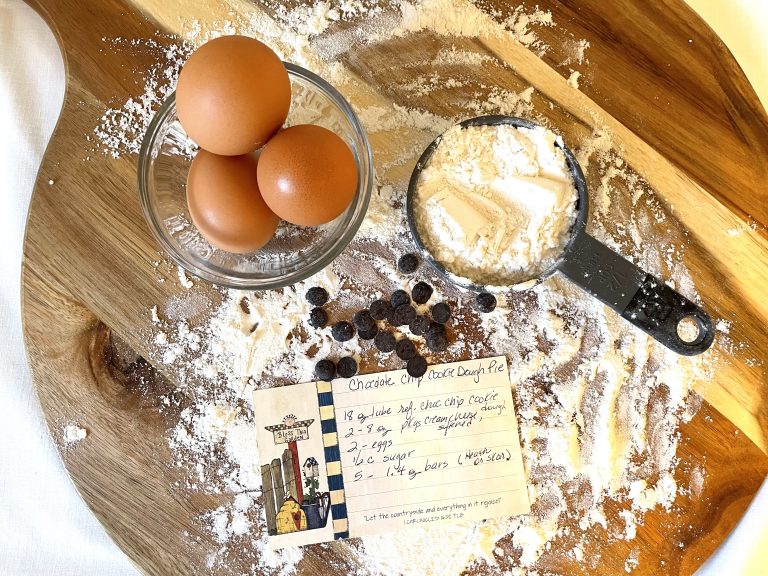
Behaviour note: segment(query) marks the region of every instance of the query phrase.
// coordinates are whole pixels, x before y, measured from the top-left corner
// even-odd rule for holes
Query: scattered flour
[[[315,35],[323,33],[331,24],[343,20],[347,20],[364,15],[369,18],[381,13],[382,9],[377,0],[363,2],[359,0],[345,0],[338,3],[333,3],[326,1],[322,1],[309,5],[301,5],[291,10],[282,4],[278,6],[277,14],[280,19],[288,25],[297,30],[301,30],[304,34]]]
[[[581,39],[577,40],[573,40],[565,44],[568,49],[568,54],[566,58],[562,63],[563,66],[577,64],[581,65],[587,63],[586,54],[586,50],[590,47],[590,43],[585,39]]]
[[[640,550],[637,548],[633,548],[629,556],[626,560],[624,566],[626,572],[631,573],[634,569],[638,567],[639,563]]]
[[[724,319],[720,319],[716,322],[715,329],[719,332],[725,334],[729,334],[732,327],[732,322]]]
[[[529,13],[521,6],[516,7],[511,16],[499,23],[486,12],[466,0],[425,0],[421,2],[401,2],[399,6],[402,16],[400,22],[394,29],[385,33],[400,36],[428,29],[431,33],[446,36],[479,37],[487,35],[501,36],[530,48],[542,56],[547,50],[547,46],[540,41],[532,27],[554,25],[551,13],[537,9]],[[375,39],[384,38],[383,30]]]
[[[624,534],[618,537],[628,540],[632,540],[636,537],[637,523],[637,519],[631,512],[626,510],[619,511],[619,516],[624,520],[625,524],[625,530]]]
[[[422,31],[444,37],[445,46],[431,59],[415,64],[440,65],[439,76],[401,88],[416,100],[435,90],[465,90],[469,79],[460,71],[467,66],[497,66],[493,57],[448,44],[452,38],[499,34],[542,54],[547,48],[535,33],[541,26],[555,26],[550,13],[516,8],[505,20],[490,18],[472,3],[459,0],[396,3],[396,13],[373,2],[325,1],[295,10],[276,8],[274,18],[258,13],[208,27],[188,22],[185,37],[168,48],[152,40],[104,40],[110,49],[142,47],[156,53],[157,65],[147,72],[144,94],[108,111],[95,131],[97,146],[108,155],[135,154],[153,113],[173,88],[178,70],[194,47],[220,34],[245,33],[267,42],[283,58],[313,70],[333,83],[350,101],[367,130],[374,149],[377,185],[367,217],[357,238],[332,265],[316,277],[286,289],[259,294],[222,289],[220,302],[200,301],[204,287],[193,284],[171,303],[151,308],[153,361],[174,378],[176,389],[161,399],[170,411],[178,405],[178,419],[167,435],[174,468],[179,471],[178,490],[217,496],[218,504],[201,513],[200,521],[217,545],[208,555],[208,572],[225,571],[229,554],[249,559],[251,574],[293,575],[306,550],[293,547],[274,554],[266,545],[251,400],[253,389],[310,380],[314,357],[352,354],[371,370],[386,368],[387,359],[376,356],[367,344],[334,342],[326,330],[312,330],[307,324],[306,288],[318,284],[327,288],[333,299],[328,308],[331,320],[344,318],[374,297],[409,284],[395,271],[395,257],[410,247],[402,211],[408,169],[428,143],[462,117],[493,112],[536,117],[533,88],[478,87],[488,97],[469,101],[460,99],[444,114],[388,101],[375,94],[333,58],[359,43]],[[679,424],[691,416],[688,394],[693,381],[706,378],[713,359],[679,357],[651,340],[601,304],[556,276],[536,288],[501,299],[495,312],[480,317],[472,310],[471,297],[442,282],[423,267],[418,274],[436,286],[436,294],[455,303],[455,321],[462,329],[447,352],[428,358],[434,362],[481,355],[506,354],[509,363],[533,508],[530,515],[492,520],[468,527],[446,526],[367,537],[345,550],[363,567],[358,574],[458,575],[469,566],[486,563],[515,576],[535,573],[538,559],[554,551],[566,525],[576,524],[583,533],[599,525],[617,538],[632,540],[648,509],[670,506],[680,489],[674,481]],[[659,232],[667,216],[654,194],[612,151],[611,134],[599,129],[572,147],[592,184],[595,212],[591,232],[653,273],[673,279],[679,290],[695,299],[695,288],[684,267],[681,234]],[[630,504],[618,519],[607,518],[602,506],[606,499],[625,500]],[[571,64],[585,62],[586,41],[571,49]],[[581,539],[567,553],[579,562],[585,557]],[[377,143],[394,139],[403,144],[396,153]],[[210,311],[193,321],[192,311],[208,307]],[[509,541],[520,556],[510,565]],[[630,554],[626,567],[635,568],[639,558]],[[376,24],[372,29],[358,23],[367,18]],[[699,482],[693,472],[691,493]],[[423,553],[446,549],[450,554]]]
[[[694,498],[698,498],[701,494],[703,489],[705,478],[705,470],[701,466],[697,466],[692,470],[690,478],[689,489],[691,494]]]
[[[124,153],[135,154],[139,152],[144,135],[154,114],[162,103],[175,89],[175,83],[181,68],[191,52],[191,46],[186,43],[163,46],[153,39],[138,39],[127,41],[121,38],[111,40],[103,37],[104,42],[111,45],[109,49],[120,50],[130,50],[139,47],[146,49],[156,55],[157,63],[146,72],[144,92],[138,97],[129,99],[119,108],[113,108],[106,111],[97,127],[93,131],[99,148],[111,157],[117,158]],[[90,141],[92,136],[86,135],[86,141]]]
[[[250,493],[238,493],[230,506],[221,506],[203,515],[204,521],[209,525],[216,541],[223,546],[218,552],[208,558],[207,569],[213,569],[226,562],[223,556],[227,544],[233,541],[247,540],[242,550],[248,553],[248,544],[247,539],[252,530],[258,529],[262,535],[250,543],[258,554],[253,559],[252,569],[257,570],[259,575],[266,571],[277,576],[289,576],[295,573],[295,567],[303,557],[302,550],[296,547],[273,551],[267,546],[267,538],[265,526],[254,526],[249,514],[252,509],[258,506],[257,499]]]
[[[88,436],[88,430],[76,424],[68,424],[63,427],[62,433],[63,443],[66,448],[83,440]]]
[[[581,72],[574,70],[572,70],[570,75],[568,79],[568,85],[575,89],[579,89],[579,79],[581,75]]]
[[[188,276],[185,270],[180,266],[177,267],[177,272],[180,285],[186,289],[189,289],[193,287],[193,283]]]

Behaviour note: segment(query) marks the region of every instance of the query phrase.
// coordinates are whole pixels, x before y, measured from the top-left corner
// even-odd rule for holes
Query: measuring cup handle
[[[655,339],[679,354],[692,355],[701,353],[708,349],[714,340],[714,329],[711,319],[705,311],[660,280],[636,266],[582,230],[578,232],[558,269],[572,281],[587,292],[612,308],[624,318],[650,335]],[[698,333],[692,341],[685,341],[678,333],[678,326],[681,320],[691,318],[698,328]]]

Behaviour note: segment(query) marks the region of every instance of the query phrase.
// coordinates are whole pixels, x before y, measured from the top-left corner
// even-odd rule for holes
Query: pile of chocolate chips
[[[433,294],[433,287],[421,280],[412,287],[410,295],[404,290],[398,289],[391,294],[389,300],[379,299],[371,303],[369,307],[355,313],[351,322],[341,320],[331,327],[332,338],[340,342],[349,341],[356,333],[362,340],[372,340],[375,347],[382,353],[393,353],[406,363],[406,370],[411,377],[417,378],[426,374],[427,362],[418,352],[413,341],[401,333],[399,340],[387,326],[380,327],[378,322],[385,322],[397,332],[398,327],[407,326],[412,335],[424,336],[429,351],[440,352],[446,350],[449,344],[446,326],[452,316],[451,307],[443,301],[432,305],[429,316],[419,314],[411,302],[422,305],[427,303]],[[322,359],[316,364],[315,374],[320,380],[330,381],[336,376],[350,379],[357,371],[357,364],[353,357],[343,357],[336,363],[328,359]],[[324,328],[328,322],[328,315],[322,307],[328,300],[328,291],[320,287],[312,287],[306,293],[306,300],[315,307],[310,312],[309,325],[315,328]],[[419,258],[413,254],[405,254],[399,258],[397,265],[400,272],[407,275],[413,274],[419,267]],[[496,306],[496,297],[484,291],[476,297],[475,306],[480,312],[491,312]]]
[[[318,378],[325,381],[330,381],[337,375],[344,378],[350,378],[357,373],[357,361],[352,357],[343,357],[336,363],[329,359],[320,360],[315,367],[315,373]],[[328,314],[322,307],[329,301],[329,295],[323,287],[311,287],[304,296],[313,307],[310,312],[309,325],[316,329],[324,328],[328,322]],[[347,322],[338,322],[332,328],[332,336],[338,341],[345,341],[351,339],[354,335],[354,328]]]

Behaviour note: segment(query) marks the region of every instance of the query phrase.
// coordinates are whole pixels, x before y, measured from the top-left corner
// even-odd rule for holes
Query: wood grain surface
[[[768,280],[768,117],[732,56],[704,23],[680,0],[602,2],[538,0],[560,25],[537,31],[551,49],[541,58],[522,46],[489,37],[451,39],[451,43],[494,56],[507,65],[491,80],[508,89],[535,86],[534,108],[561,126],[570,142],[600,126],[608,127],[622,156],[662,199],[670,220],[686,234],[685,262],[710,313],[734,322],[729,337],[739,345],[719,350],[721,358],[713,380],[698,384],[704,401],[699,413],[683,427],[676,480],[685,487],[695,466],[706,471],[705,491],[697,498],[679,497],[671,512],[651,511],[633,543],[612,542],[598,529],[588,533],[585,556],[599,561],[579,563],[565,554],[579,533],[556,541],[539,567],[568,574],[622,574],[631,546],[640,548],[641,560],[635,574],[691,574],[730,532],[768,471],[768,389],[766,369],[768,302],[763,292]],[[217,506],[216,497],[177,490],[165,436],[179,414],[157,410],[158,395],[173,388],[173,376],[153,368],[148,309],[179,291],[176,282],[157,282],[157,248],[142,218],[136,191],[136,155],[113,158],[91,153],[87,139],[107,107],[144,91],[143,71],[154,63],[152,52],[106,50],[103,37],[154,38],[161,46],[172,39],[156,32],[180,33],[185,17],[211,21],[254,10],[273,13],[273,6],[236,1],[211,3],[109,0],[37,0],[31,2],[51,25],[60,42],[67,66],[67,89],[61,117],[46,154],[31,203],[22,272],[25,338],[35,385],[54,439],[60,441],[61,425],[77,414],[86,414],[89,437],[77,450],[62,449],[63,460],[83,498],[128,556],[147,574],[206,574],[206,556],[218,546],[196,519],[200,511]],[[401,87],[429,72],[413,65],[413,55],[439,51],[445,40],[424,31],[367,45],[355,44],[337,58],[363,81],[366,98],[445,112],[451,101],[427,96],[416,102]],[[299,569],[302,574],[355,573],[354,541],[309,547]],[[567,63],[566,45],[576,37],[590,41],[589,64]],[[385,156],[402,142],[371,138],[375,154]],[[234,555],[221,570],[236,575],[249,570],[245,560]],[[411,166],[392,166],[380,175],[392,181],[407,178]],[[497,0],[486,7],[500,18],[516,7]],[[506,555],[497,561],[509,569],[519,553],[503,540]],[[580,90],[573,90],[566,81],[572,68],[583,72]],[[196,288],[217,301],[218,291],[197,284]],[[338,27],[362,25],[362,21],[339,23]],[[621,505],[611,503],[609,517]]]

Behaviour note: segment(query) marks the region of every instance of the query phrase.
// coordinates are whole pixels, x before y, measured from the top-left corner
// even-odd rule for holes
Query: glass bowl
[[[366,213],[373,185],[372,155],[365,131],[351,107],[338,91],[320,77],[296,65],[285,63],[291,83],[292,100],[285,126],[300,124],[316,124],[330,129],[346,141],[354,155],[358,171],[357,191],[349,207],[333,221],[318,227],[301,227],[281,222],[273,239],[258,251],[247,254],[235,254],[216,248],[200,235],[190,217],[186,200],[186,178],[196,147],[183,130],[176,115],[175,93],[168,97],[152,120],[143,141],[138,162],[138,186],[142,208],[148,224],[157,241],[176,263],[195,276],[219,285],[247,290],[260,290],[284,287],[311,276],[332,262],[354,237]]]

